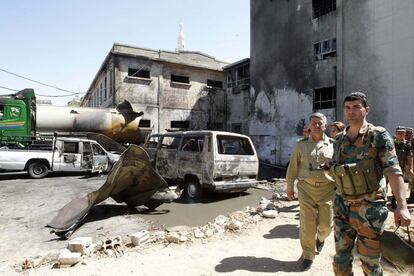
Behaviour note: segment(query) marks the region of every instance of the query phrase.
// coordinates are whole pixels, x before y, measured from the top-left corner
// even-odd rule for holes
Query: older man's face
[[[310,121],[309,126],[311,131],[311,135],[313,134],[315,134],[322,135],[326,128],[326,124],[325,121],[320,118],[314,117],[312,117]]]

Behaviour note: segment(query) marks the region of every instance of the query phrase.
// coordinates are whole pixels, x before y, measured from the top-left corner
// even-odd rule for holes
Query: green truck
[[[135,112],[129,102],[125,101],[119,104],[116,108],[110,109],[79,107],[44,105],[36,104],[36,96],[33,89],[25,89],[16,93],[8,95],[0,95],[0,147],[3,146],[21,148],[26,148],[41,137],[47,135],[51,136],[56,132],[66,135],[75,135],[80,133],[97,134],[107,137],[119,143],[128,143],[139,144],[144,142],[147,135],[151,132],[151,128],[144,128],[139,126],[140,118],[144,112]],[[88,135],[87,138],[96,140],[94,135]],[[104,146],[101,141],[97,141],[100,143]]]
[[[26,147],[36,134],[36,97],[33,89],[24,89],[14,94],[8,95],[0,95],[0,146],[10,145],[14,145],[18,147]]]

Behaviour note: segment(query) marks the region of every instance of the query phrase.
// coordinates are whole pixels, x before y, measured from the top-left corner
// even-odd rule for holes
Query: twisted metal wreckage
[[[114,165],[105,182],[99,189],[90,193],[85,196],[73,199],[58,211],[58,213],[47,226],[54,230],[50,231],[60,237],[64,237],[69,238],[75,230],[79,227],[93,206],[98,204],[111,196],[118,203],[124,202],[130,207],[143,205],[153,210],[164,203],[169,203],[178,198],[177,194],[168,188],[168,184],[152,167],[147,152],[142,148],[132,144],[122,155],[118,162]]]

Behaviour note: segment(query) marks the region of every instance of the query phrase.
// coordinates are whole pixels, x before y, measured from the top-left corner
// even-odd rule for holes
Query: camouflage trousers
[[[382,267],[380,263],[381,256],[380,243],[379,239],[384,229],[384,224],[388,214],[388,210],[384,202],[378,201],[371,202],[366,200],[362,200],[357,202],[351,202],[345,201],[341,195],[336,195],[333,207],[334,215],[334,230],[336,254],[335,253],[333,265],[335,275],[353,275],[352,269],[353,255],[352,253],[355,242],[359,257],[362,263],[362,268],[365,275],[383,275]]]

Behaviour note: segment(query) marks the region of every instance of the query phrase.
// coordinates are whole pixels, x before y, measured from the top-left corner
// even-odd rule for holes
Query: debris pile
[[[53,259],[49,259],[49,264],[54,263],[53,268],[57,268],[76,265],[80,263],[85,264],[84,259],[91,256],[103,257],[122,256],[127,249],[131,248],[148,246],[152,244],[165,244],[163,245],[189,243],[197,240],[206,241],[215,236],[221,236],[227,232],[236,233],[264,219],[273,219],[277,217],[278,213],[278,209],[283,205],[278,201],[262,198],[257,207],[246,206],[243,210],[234,212],[227,215],[219,215],[211,222],[203,226],[192,227],[186,226],[177,226],[160,229],[150,230],[142,230],[127,236],[123,238],[119,236],[112,238],[106,237],[94,243],[92,237],[78,237],[73,239],[68,242],[68,246],[63,250]],[[26,260],[22,266],[23,270],[39,267],[33,264],[33,260]],[[276,198],[281,200],[282,196],[278,194]],[[43,265],[47,263],[43,262]]]

